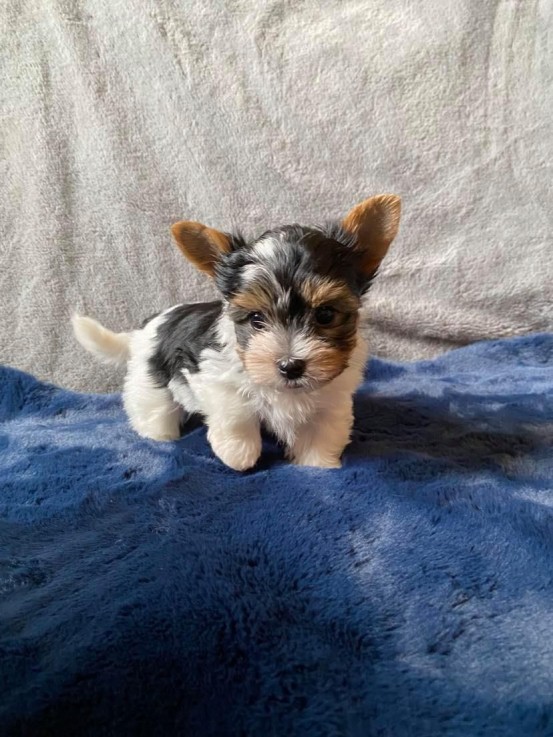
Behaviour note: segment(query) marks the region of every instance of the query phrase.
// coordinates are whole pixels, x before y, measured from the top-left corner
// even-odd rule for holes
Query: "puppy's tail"
[[[130,342],[131,334],[123,332],[119,333],[112,332],[104,327],[98,322],[88,317],[76,314],[72,315],[72,323],[75,336],[80,344],[97,358],[106,363],[117,364],[122,364],[128,361],[130,354]]]

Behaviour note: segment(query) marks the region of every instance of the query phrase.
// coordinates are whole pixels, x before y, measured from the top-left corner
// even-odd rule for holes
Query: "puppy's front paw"
[[[208,440],[214,453],[224,464],[237,471],[244,471],[253,467],[259,458],[261,453],[261,437],[259,431],[239,433],[229,431],[225,432],[220,430],[210,429],[208,432]]]
[[[323,468],[341,468],[342,464],[340,459],[330,456],[326,456],[316,453],[307,453],[292,459],[295,465]]]
[[[178,419],[171,417],[167,418],[159,417],[149,420],[139,421],[135,419],[131,422],[133,428],[142,437],[157,441],[171,441],[179,439],[181,434]]]

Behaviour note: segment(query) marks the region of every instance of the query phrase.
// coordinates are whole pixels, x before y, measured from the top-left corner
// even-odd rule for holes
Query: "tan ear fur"
[[[213,276],[215,271],[215,267],[220,258],[222,253],[227,253],[231,251],[231,245],[228,236],[221,232],[194,221],[180,221],[172,226],[171,231],[177,245],[188,260],[200,270]]]
[[[364,274],[371,276],[376,272],[398,230],[401,210],[401,200],[397,195],[385,194],[372,197],[355,206],[342,221],[342,227],[348,232],[355,236],[358,248],[362,255],[361,268]]]

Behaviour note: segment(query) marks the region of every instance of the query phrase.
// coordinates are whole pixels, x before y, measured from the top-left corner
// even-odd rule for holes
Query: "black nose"
[[[279,362],[278,367],[280,374],[284,377],[290,380],[299,379],[303,374],[305,370],[305,361],[298,359],[287,359]]]

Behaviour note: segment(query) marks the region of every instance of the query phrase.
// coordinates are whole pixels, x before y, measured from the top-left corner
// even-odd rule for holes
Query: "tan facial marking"
[[[356,344],[356,334],[338,347],[313,337],[307,338],[299,337],[295,345],[291,347],[285,332],[270,330],[266,330],[252,335],[248,345],[241,355],[245,368],[254,382],[268,386],[277,386],[281,384],[281,379],[277,370],[277,362],[287,356],[291,350],[293,355],[306,361],[306,368],[305,379],[312,387],[325,384],[337,377],[348,365],[349,358]]]
[[[354,340],[351,350],[341,350],[326,344],[320,341],[313,341],[314,344],[310,352],[309,364],[308,362],[310,376],[317,382],[321,384],[327,383],[338,376],[347,367],[349,358],[355,344]]]
[[[270,294],[259,284],[253,283],[247,290],[239,293],[232,297],[231,302],[234,305],[249,312],[263,311],[268,309],[272,302]]]
[[[245,368],[256,383],[270,385],[275,384],[277,379],[276,364],[280,360],[286,355],[287,348],[285,335],[272,330],[268,330],[253,334],[245,351],[244,350],[243,359]]]
[[[344,311],[359,309],[359,299],[352,293],[344,282],[334,280],[324,277],[316,277],[318,278],[308,279],[301,284],[300,288],[302,297],[307,304],[315,308],[324,304],[328,304],[337,303],[343,306]]]

